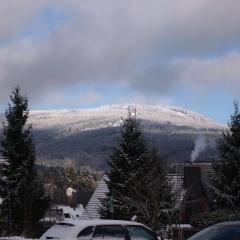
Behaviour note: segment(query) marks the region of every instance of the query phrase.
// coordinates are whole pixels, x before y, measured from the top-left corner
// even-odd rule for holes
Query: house
[[[212,205],[210,190],[209,188],[210,178],[209,176],[211,171],[212,171],[209,165],[193,164],[188,164],[188,163],[178,167],[183,168],[175,174],[179,177],[175,180],[171,180],[175,196],[177,200],[176,204],[179,211],[179,217],[181,223],[189,223],[192,217],[201,213],[207,212],[211,209]],[[171,178],[171,174],[167,175]],[[208,169],[205,168],[208,167]]]
[[[211,207],[211,196],[208,189],[210,176],[212,169],[210,163],[184,163],[182,164],[174,164],[170,166],[167,176],[169,182],[172,186],[172,190],[176,200],[175,204],[175,208],[179,210],[179,217],[181,223],[189,223],[192,217],[197,214],[207,212]],[[102,200],[106,198],[106,194],[108,193],[108,188],[106,182],[108,176],[104,175],[97,187],[94,193],[86,207],[82,216],[81,219],[99,219],[100,217],[99,211],[101,208]]]
[[[107,177],[105,174],[102,179],[100,181],[96,189],[88,203],[86,207],[85,208],[83,215],[82,214],[81,219],[99,219],[100,217],[99,211],[100,211],[102,204],[102,200],[106,198],[106,195],[109,191],[106,183]]]

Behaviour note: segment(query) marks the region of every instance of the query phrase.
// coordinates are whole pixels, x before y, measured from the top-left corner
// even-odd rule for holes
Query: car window
[[[124,239],[124,235],[123,228],[119,225],[99,225],[101,226],[97,226],[96,225],[94,234],[93,239]]]
[[[226,226],[214,226],[205,229],[188,239],[190,240],[240,240],[240,227]]]
[[[69,213],[64,213],[64,217],[67,218],[71,218]]]
[[[155,234],[149,230],[141,226],[127,226],[127,228],[129,235],[131,239],[132,240],[155,240],[157,239]]]
[[[225,229],[224,230],[222,236],[221,236],[217,239],[222,240],[226,240],[224,239],[231,240],[240,240],[240,227],[236,228],[237,227],[231,227],[233,228]]]
[[[58,222],[60,223],[56,223],[55,225],[60,226],[70,226],[71,227],[72,226],[76,226],[74,224],[65,222]]]
[[[82,239],[87,239],[91,238],[94,230],[94,227],[92,226],[88,226],[90,227],[87,227],[80,231],[80,232],[77,237],[79,239],[84,240]]]

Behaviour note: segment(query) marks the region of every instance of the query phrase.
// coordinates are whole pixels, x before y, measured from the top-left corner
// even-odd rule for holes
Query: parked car
[[[230,222],[225,222],[213,225],[199,232],[188,239],[189,240],[240,240],[240,221],[234,221]]]
[[[156,234],[147,227],[139,223],[135,222],[128,221],[110,220],[81,220],[78,222],[60,222],[51,227],[48,231],[43,234],[39,240],[86,240],[105,239],[109,239],[115,240],[119,239],[126,240],[155,240],[159,239]]]

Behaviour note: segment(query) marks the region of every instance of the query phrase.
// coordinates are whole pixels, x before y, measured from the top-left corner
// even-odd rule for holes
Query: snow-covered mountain
[[[110,105],[97,108],[88,109],[54,110],[32,111],[31,114],[30,121],[33,122],[35,128],[40,129],[49,129],[53,128],[58,129],[72,129],[72,131],[86,131],[119,126],[122,120],[127,114],[129,107],[129,105]],[[130,109],[132,112],[136,109],[138,117],[142,120],[150,121],[159,124],[169,124],[177,126],[185,126],[200,129],[206,128],[207,129],[217,129],[225,127],[225,126],[214,121],[200,114],[180,108],[161,105],[136,105],[130,105]]]
[[[105,168],[107,160],[113,146],[117,143],[119,136],[119,129],[118,127],[121,123],[123,118],[127,116],[129,105],[112,105],[89,109],[51,110],[31,111],[29,120],[33,125],[38,157],[38,161],[49,163],[58,163],[63,164],[68,160],[72,160],[80,164],[89,165],[99,168]],[[194,142],[199,135],[204,135],[208,139],[209,147],[207,154],[204,158],[214,155],[216,152],[212,146],[215,141],[219,136],[220,131],[227,127],[226,126],[197,113],[180,108],[161,105],[137,105],[133,104],[130,108],[133,112],[136,107],[137,116],[142,120],[147,137],[152,141],[154,139],[155,146],[171,161],[180,161],[189,160],[190,154],[194,147]]]

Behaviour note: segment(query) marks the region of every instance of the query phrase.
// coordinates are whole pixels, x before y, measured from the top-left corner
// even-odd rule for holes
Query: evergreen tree
[[[71,164],[67,166],[66,169],[66,179],[67,189],[68,187],[75,188],[78,186],[78,177],[77,172],[75,168],[72,164]]]
[[[107,176],[107,183],[109,190],[109,192],[101,210],[101,214],[103,218],[108,218],[130,220],[133,216],[137,216],[138,220],[152,226],[160,219],[160,210],[168,208],[171,202],[171,193],[170,188],[166,180],[166,176],[163,170],[156,151],[149,151],[143,132],[143,129],[139,119],[136,118],[136,114],[131,114],[129,110],[128,117],[124,120],[120,129],[121,131],[121,138],[119,146],[114,149],[109,162],[110,170]],[[151,219],[154,213],[155,219]]]
[[[146,148],[142,128],[139,121],[129,111],[128,116],[124,121],[120,129],[121,133],[121,141],[118,147],[115,148],[111,157],[111,161],[109,161],[110,169],[108,174],[108,179],[107,184],[109,189],[109,193],[106,201],[102,210],[102,216],[106,218],[121,219],[128,219],[134,215],[133,211],[129,207],[128,201],[126,201],[125,196],[130,197],[131,194],[130,189],[130,185],[133,184],[133,178],[135,178],[138,171],[137,164],[145,160]]]
[[[35,163],[35,147],[32,139],[31,126],[32,125],[26,126],[29,114],[28,103],[28,99],[20,94],[20,87],[16,87],[10,96],[11,102],[8,106],[8,108],[5,113],[6,123],[3,124],[3,138],[1,142],[2,148],[2,155],[5,161],[1,171],[0,194],[3,199],[2,210],[4,215],[7,216],[10,226],[15,223],[24,222],[28,225],[35,217],[33,213],[33,207],[38,207],[42,193],[39,189],[43,189],[40,183],[37,181],[34,163]]]
[[[137,220],[149,226],[153,229],[157,231],[165,225],[169,225],[173,224],[175,220],[174,201],[170,183],[169,183],[166,172],[166,167],[165,163],[154,147],[154,149],[149,153],[147,161],[147,165],[143,174],[134,184],[130,186],[131,192],[134,193],[131,197],[131,205],[136,211]]]
[[[228,125],[230,129],[222,134],[222,138],[219,143],[220,160],[214,162],[213,167],[215,173],[212,180],[213,182],[213,191],[215,203],[217,208],[221,208],[230,209],[235,211],[240,208],[240,116],[238,104],[236,101],[234,104],[234,112]]]

